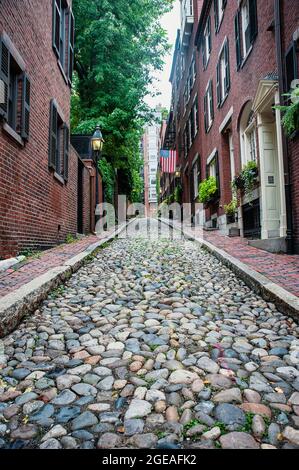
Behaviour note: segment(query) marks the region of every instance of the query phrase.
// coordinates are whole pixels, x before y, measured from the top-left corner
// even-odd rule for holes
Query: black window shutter
[[[64,133],[63,136],[64,140],[64,144],[63,167],[63,176],[65,181],[69,180],[68,179],[68,175],[69,157],[69,151],[70,145],[69,140],[69,129],[65,123],[64,129]]]
[[[220,72],[221,60],[219,60],[217,64],[216,77],[216,81],[217,99],[217,107],[220,107],[222,98],[221,95],[220,77]]]
[[[211,118],[213,121],[214,117],[214,111],[213,94],[213,84],[211,79],[209,87],[210,93],[209,91],[210,103]]]
[[[70,83],[72,82],[72,78],[74,65],[74,47],[75,23],[74,16],[70,8],[69,12],[68,27],[69,32],[68,51],[68,79]]]
[[[50,123],[49,144],[49,168],[56,169],[56,157],[58,140],[57,117],[57,108],[55,104],[54,100],[51,101],[50,110]]]
[[[206,67],[206,46],[205,35],[203,36],[202,45],[202,49],[203,65],[204,70]]]
[[[212,49],[212,45],[211,28],[211,16],[209,16],[208,21],[208,40],[209,48],[209,52],[210,54]]]
[[[60,38],[61,16],[61,0],[52,0],[53,2],[53,15],[52,38],[52,42],[53,48],[55,52],[58,57],[60,56]]]
[[[30,81],[27,75],[25,74],[23,75],[22,90],[22,97],[21,120],[21,136],[24,140],[28,140],[29,139],[29,135],[30,113]]]
[[[0,88],[0,115],[4,120],[8,120],[8,115],[9,81],[10,59],[9,52],[4,42],[0,39],[0,81],[1,79]]]
[[[214,11],[215,27],[215,32],[217,33],[219,25],[219,17],[218,4],[219,6],[218,0],[214,0]]]
[[[235,17],[235,33],[236,49],[237,69],[238,70],[240,69],[242,60],[241,45],[241,41],[240,22],[240,11],[238,11]]]
[[[206,178],[209,178],[210,174],[210,170],[209,172],[210,169],[208,164],[206,164]]]
[[[208,127],[208,123],[207,106],[207,92],[204,97],[204,120],[205,130],[207,133]]]
[[[256,0],[249,0],[249,5],[250,25],[250,43],[252,44],[254,41],[258,33],[258,29],[257,10],[257,4]]]
[[[220,186],[220,179],[219,162],[219,157],[218,150],[215,155],[215,162],[216,170],[216,174],[217,190],[218,188],[217,194],[219,198],[221,193]]]
[[[225,62],[225,87],[226,93],[228,93],[230,89],[230,71],[229,52],[229,43],[227,38],[224,48]]]

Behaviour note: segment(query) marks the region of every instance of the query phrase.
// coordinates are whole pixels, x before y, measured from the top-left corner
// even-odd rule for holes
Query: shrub
[[[217,193],[218,189],[217,186],[217,182],[215,177],[210,176],[210,177],[202,181],[199,186],[199,201],[204,204],[210,202]]]

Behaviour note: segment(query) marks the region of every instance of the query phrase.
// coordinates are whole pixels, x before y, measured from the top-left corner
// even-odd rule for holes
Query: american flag
[[[177,154],[176,150],[161,150],[160,153],[160,161],[162,173],[175,173],[176,169],[177,158]]]

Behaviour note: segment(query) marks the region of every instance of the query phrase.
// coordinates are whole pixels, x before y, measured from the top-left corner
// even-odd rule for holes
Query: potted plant
[[[224,206],[224,210],[227,217],[227,223],[230,224],[235,222],[236,220],[237,203],[237,199],[234,198],[229,204],[225,205]]]
[[[238,190],[242,192],[250,199],[252,198],[252,194],[257,182],[258,174],[258,167],[256,161],[249,161],[243,168],[240,174],[233,179],[232,186],[233,191],[235,194]]]
[[[204,204],[208,204],[212,202],[216,197],[218,193],[218,190],[216,178],[212,176],[210,176],[210,177],[202,181],[199,186],[199,201]]]
[[[282,106],[274,106],[274,109],[278,109],[282,111],[283,115],[282,124],[287,135],[287,136],[291,137],[294,135],[296,135],[299,130],[299,88],[297,87],[290,93],[283,95],[287,97],[289,101],[289,104]]]

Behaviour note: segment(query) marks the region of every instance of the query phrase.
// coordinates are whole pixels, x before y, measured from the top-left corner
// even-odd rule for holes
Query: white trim
[[[219,133],[221,134],[227,125],[233,114],[234,108],[233,110],[233,106],[232,106],[226,115],[219,128]]]
[[[218,55],[218,60],[219,60],[221,56],[224,51],[225,44],[228,39],[228,38],[229,37],[225,36],[224,40],[220,48],[220,51]]]
[[[196,154],[192,162],[192,168],[196,162],[197,161],[199,157],[199,153],[196,153]]]
[[[207,159],[207,165],[209,165],[213,160],[216,155],[217,151],[217,148],[215,148],[212,152]]]

